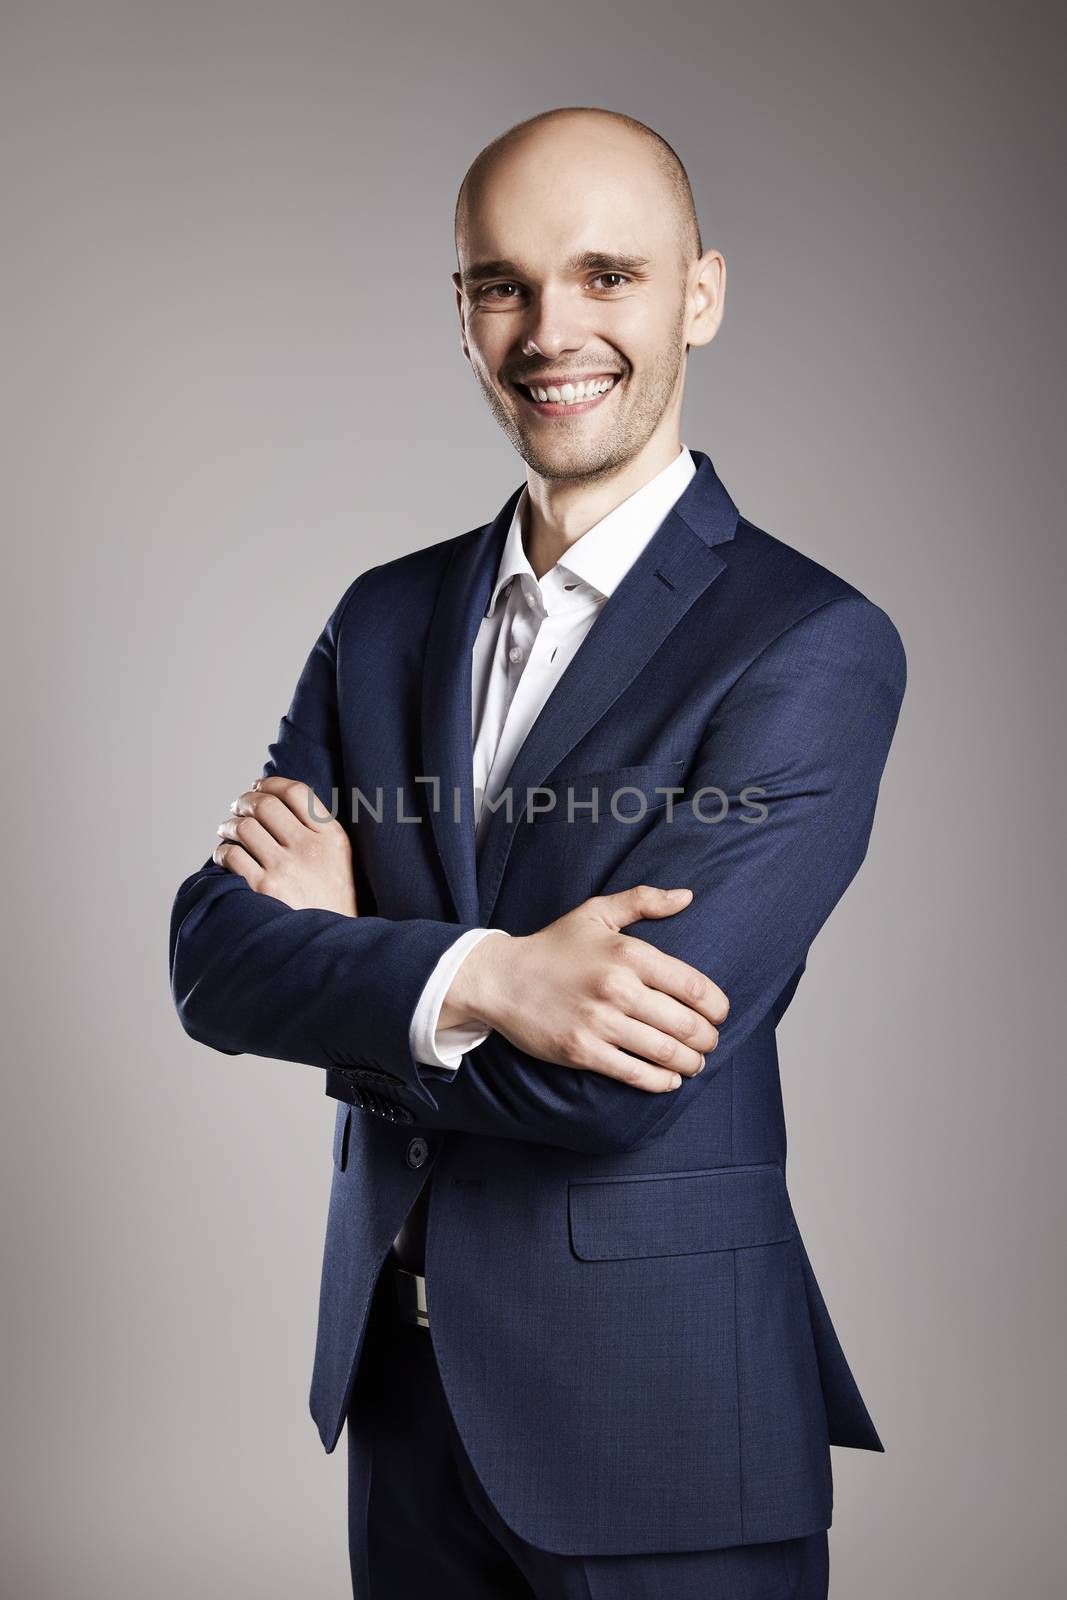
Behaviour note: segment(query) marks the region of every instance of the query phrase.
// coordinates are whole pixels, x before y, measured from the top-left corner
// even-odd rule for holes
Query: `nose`
[[[555,358],[565,351],[580,350],[586,342],[587,336],[578,308],[568,305],[565,294],[561,291],[554,293],[543,292],[531,298],[521,350],[525,356],[538,355],[548,358]]]

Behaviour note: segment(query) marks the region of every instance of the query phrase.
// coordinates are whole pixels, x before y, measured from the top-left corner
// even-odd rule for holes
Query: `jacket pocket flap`
[[[594,1180],[570,1180],[568,1197],[571,1244],[575,1255],[588,1261],[705,1252],[781,1242],[796,1231],[781,1166],[770,1163],[744,1166]]]

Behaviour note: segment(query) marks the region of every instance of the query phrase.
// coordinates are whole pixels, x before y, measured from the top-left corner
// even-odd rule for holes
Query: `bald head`
[[[682,263],[687,266],[704,253],[691,187],[685,168],[671,145],[647,125],[627,115],[597,107],[561,107],[542,112],[507,129],[482,149],[468,168],[461,183],[455,207],[454,230],[457,265],[461,265],[472,198],[483,191],[497,163],[519,147],[534,145],[548,135],[571,139],[578,150],[591,131],[614,137],[621,164],[636,150],[652,161],[662,186],[664,201],[669,209]]]
[[[630,117],[594,107],[559,107],[514,125],[481,150],[463,178],[455,214],[457,268],[452,277],[463,348],[494,416],[541,482],[590,483],[632,469],[643,482],[635,462],[663,466],[677,454],[689,349],[710,342],[721,320],[725,265],[720,252],[703,249],[688,176],[673,149],[650,128]]]

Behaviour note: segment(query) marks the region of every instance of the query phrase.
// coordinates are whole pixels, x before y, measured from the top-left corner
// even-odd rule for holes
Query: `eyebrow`
[[[564,271],[577,274],[595,270],[600,272],[613,271],[639,276],[651,267],[651,259],[641,256],[617,252],[586,251],[573,254],[564,264]],[[523,276],[521,269],[514,262],[504,259],[476,262],[465,272],[461,272],[461,281],[464,287],[471,287],[494,278],[514,278]]]

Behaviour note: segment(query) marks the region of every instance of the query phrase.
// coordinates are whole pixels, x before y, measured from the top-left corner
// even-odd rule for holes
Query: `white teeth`
[[[571,384],[567,383],[559,387],[552,385],[546,387],[528,386],[537,400],[543,403],[559,403],[572,404],[591,399],[605,392],[612,387],[615,381],[614,376]]]

